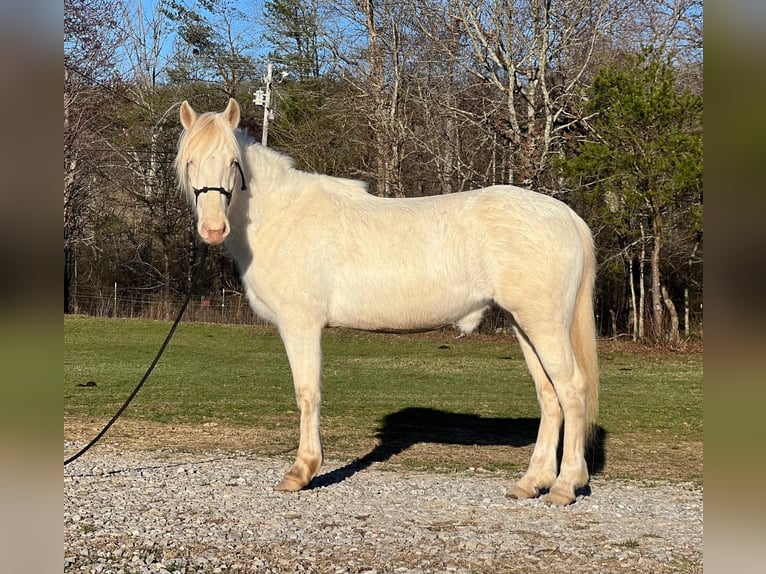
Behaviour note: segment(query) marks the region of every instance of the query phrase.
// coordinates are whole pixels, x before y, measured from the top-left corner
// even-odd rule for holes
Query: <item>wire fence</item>
[[[184,301],[184,297],[148,295],[129,293],[112,294],[78,295],[73,298],[71,309],[72,313],[98,317],[125,318],[170,321],[174,320]],[[257,325],[262,325],[267,323],[254,314],[242,293],[226,290],[216,295],[202,295],[194,297],[188,304],[184,317],[184,321],[191,322]]]
[[[102,294],[77,295],[72,299],[71,313],[99,317],[122,318],[173,321],[184,301],[184,297],[149,295],[131,292],[118,292],[110,295]],[[236,291],[226,290],[221,293],[197,296],[189,302],[183,321],[190,322],[253,325],[264,325],[268,323],[254,314],[244,294]],[[494,332],[508,328],[507,319],[501,310],[492,308],[486,314],[480,327],[481,332]]]
[[[174,320],[184,301],[184,297],[172,296],[149,295],[130,291],[118,291],[110,294],[78,294],[71,299],[71,313],[99,317],[124,318],[169,321]],[[185,322],[230,324],[241,325],[266,325],[267,323],[253,312],[243,293],[231,290],[222,290],[221,292],[195,296],[188,304],[184,317]],[[479,328],[479,332],[486,333],[508,332],[510,326],[504,312],[493,305],[485,315]],[[617,326],[607,323],[597,316],[598,336],[606,338],[630,338],[629,328],[622,330]],[[702,312],[691,313],[690,319],[691,329],[687,332],[683,323],[681,337],[702,339]],[[652,327],[648,324],[647,331]]]

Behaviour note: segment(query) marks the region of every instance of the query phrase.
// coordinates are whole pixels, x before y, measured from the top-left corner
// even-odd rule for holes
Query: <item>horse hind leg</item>
[[[549,488],[554,484],[557,476],[557,452],[563,415],[555,390],[542,365],[534,349],[522,331],[514,324],[514,329],[527,365],[534,381],[537,396],[541,411],[541,419],[537,438],[528,469],[523,476],[506,495],[510,498],[523,499],[538,497],[540,489]]]
[[[586,380],[577,363],[568,321],[564,320],[570,315],[571,306],[562,301],[534,299],[535,303],[522,307],[510,305],[507,297],[499,296],[496,300],[499,305],[509,311],[527,364],[534,381],[541,410],[541,421],[535,446],[527,471],[508,494],[516,499],[538,496],[541,489],[549,489],[545,499],[549,504],[562,505],[574,502],[576,489],[588,484],[589,477],[585,457],[585,444],[588,432],[586,409]],[[557,454],[563,424],[563,458],[557,474]],[[518,292],[514,300],[519,301]]]
[[[568,331],[562,327],[549,324],[547,329],[541,329],[539,324],[531,337],[527,334],[542,367],[551,383],[563,414],[564,434],[562,462],[558,474],[545,498],[547,503],[555,505],[565,505],[574,502],[576,489],[587,485],[589,477],[585,456],[587,432],[585,378],[576,362]]]

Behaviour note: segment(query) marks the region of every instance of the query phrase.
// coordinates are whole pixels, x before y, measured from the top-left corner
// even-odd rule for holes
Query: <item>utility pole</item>
[[[270,117],[272,113],[270,105],[271,103],[272,68],[272,63],[268,63],[267,68],[267,74],[265,78],[265,97],[263,121],[262,141],[262,145],[267,146],[268,144],[268,130]]]
[[[268,146],[268,132],[269,122],[273,117],[273,112],[270,105],[271,103],[271,93],[273,68],[271,63],[268,63],[267,68],[267,73],[264,78],[265,86],[265,90],[258,89],[253,95],[253,103],[256,105],[263,105],[264,109],[263,116],[262,139],[262,146]]]
[[[253,93],[253,103],[257,106],[264,106],[263,116],[262,143],[263,147],[268,145],[268,136],[269,122],[274,120],[274,111],[271,106],[273,79],[273,67],[271,63],[268,63],[266,76],[263,78],[265,85],[265,89],[259,89]],[[281,83],[289,75],[289,71],[281,71],[277,83]]]

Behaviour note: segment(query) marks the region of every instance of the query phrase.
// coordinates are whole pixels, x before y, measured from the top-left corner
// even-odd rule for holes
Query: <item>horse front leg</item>
[[[291,326],[280,325],[280,331],[287,354],[292,373],[297,405],[300,412],[300,440],[296,459],[275,490],[294,492],[306,487],[318,471],[323,459],[320,431],[321,382],[320,378],[321,364],[321,327]]]

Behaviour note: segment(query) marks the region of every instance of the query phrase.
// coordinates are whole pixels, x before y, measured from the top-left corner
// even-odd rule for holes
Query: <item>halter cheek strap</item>
[[[195,204],[196,206],[200,194],[209,192],[210,191],[217,191],[226,198],[228,206],[230,204],[233,192],[222,187],[212,187],[206,186],[201,188],[192,188],[195,196]],[[238,170],[241,178],[242,184],[240,189],[244,192],[247,188],[243,171],[239,162],[235,161],[234,163]]]

